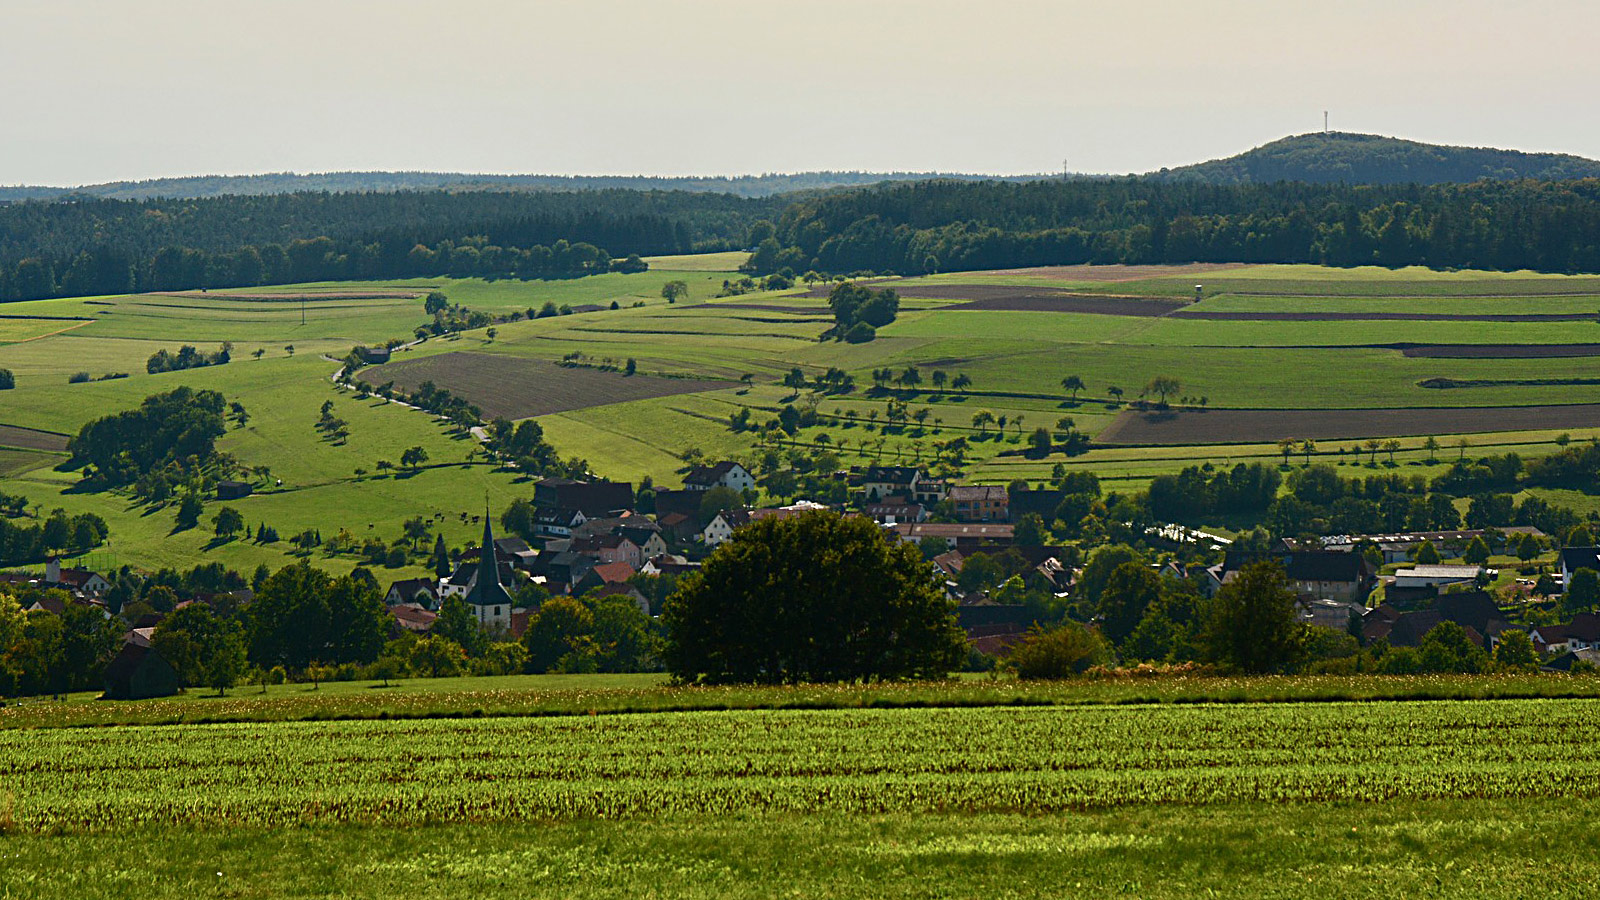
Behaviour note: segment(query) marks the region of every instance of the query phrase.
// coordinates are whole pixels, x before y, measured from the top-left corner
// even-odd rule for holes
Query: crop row
[[[302,822],[406,823],[761,812],[992,810],[1039,812],[1130,804],[1460,798],[1600,797],[1600,763],[1590,751],[1598,706],[1591,700],[1430,703],[717,712],[588,717],[203,725],[0,731],[0,795],[20,829],[103,829],[138,823],[275,825]]]

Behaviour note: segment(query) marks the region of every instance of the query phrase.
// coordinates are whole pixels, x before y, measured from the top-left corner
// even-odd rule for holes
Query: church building
[[[511,623],[512,599],[498,579],[499,567],[491,520],[486,510],[483,542],[478,561],[478,570],[464,600],[473,610],[481,627],[492,633],[508,631]]]

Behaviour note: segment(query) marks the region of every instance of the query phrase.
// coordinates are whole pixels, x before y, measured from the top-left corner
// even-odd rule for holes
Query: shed
[[[249,483],[241,481],[227,480],[218,482],[216,489],[216,496],[218,500],[239,500],[252,494],[253,488]]]
[[[131,700],[177,695],[180,687],[178,672],[152,647],[129,641],[106,669],[104,699]]]

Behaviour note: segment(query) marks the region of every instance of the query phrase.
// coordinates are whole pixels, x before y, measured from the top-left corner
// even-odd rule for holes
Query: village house
[[[61,588],[82,597],[101,597],[111,589],[111,583],[99,574],[87,569],[75,568],[63,568],[59,558],[52,557],[47,560],[44,582],[45,586]]]
[[[723,487],[742,492],[756,486],[755,478],[739,462],[726,461],[710,466],[698,466],[690,470],[684,477],[684,490],[700,492],[707,491],[715,487]]]
[[[388,611],[394,622],[393,632],[408,632],[424,634],[430,631],[438,617],[437,613],[428,609],[417,603],[407,602],[390,606]]]
[[[635,568],[642,565],[645,555],[641,548],[631,540],[618,534],[605,534],[573,538],[567,549],[572,552],[591,557],[601,564],[623,562]]]
[[[1529,636],[1536,650],[1542,654],[1600,650],[1600,615],[1592,613],[1579,613],[1570,622],[1547,626],[1540,626],[1530,629]]]
[[[883,501],[868,504],[863,507],[863,514],[882,525],[891,525],[909,522],[913,523],[926,521],[928,514],[926,508],[920,504],[912,503],[902,497],[890,497]]]
[[[1559,561],[1561,569],[1561,585],[1565,591],[1565,585],[1569,585],[1572,574],[1581,568],[1588,568],[1600,572],[1600,548],[1594,547],[1567,547],[1560,550]]]
[[[565,478],[545,478],[535,483],[534,505],[541,509],[570,509],[580,511],[587,519],[610,515],[633,508],[634,500],[633,486],[629,483],[602,480],[582,481]]]
[[[961,522],[1004,522],[1009,520],[1007,489],[1002,485],[953,485],[949,490],[947,498],[953,506],[955,518]]]
[[[1310,599],[1327,599],[1364,604],[1367,597],[1376,586],[1376,576],[1370,563],[1359,554],[1314,550],[1295,550],[1261,554],[1233,551],[1227,552],[1223,563],[1207,569],[1202,591],[1212,597],[1224,585],[1232,581],[1244,566],[1262,559],[1274,559],[1283,567],[1298,597]]]
[[[707,547],[713,548],[730,538],[735,530],[750,522],[768,518],[788,518],[812,512],[827,510],[828,506],[805,500],[801,500],[783,507],[752,509],[740,509],[724,511],[713,518],[702,533],[701,538]]]
[[[581,579],[573,583],[571,593],[575,596],[581,596],[591,591],[611,585],[625,585],[637,570],[626,562],[616,561],[594,565]]]
[[[537,535],[548,538],[561,538],[570,537],[575,529],[583,525],[587,520],[580,510],[564,508],[543,508],[535,510],[534,519],[534,528]]]
[[[640,574],[650,576],[669,575],[677,577],[687,576],[700,568],[700,564],[688,561],[686,557],[669,554],[662,554],[649,558],[640,569]]]
[[[919,543],[924,537],[934,537],[944,540],[949,548],[959,550],[964,554],[992,545],[1010,545],[1013,540],[1013,527],[1009,524],[976,524],[923,522],[898,524],[890,527],[892,531],[902,542]]]
[[[413,604],[425,609],[434,609],[439,601],[438,579],[430,578],[398,580],[392,583],[385,595],[385,604],[392,607],[402,604]]]
[[[895,496],[907,497],[911,502],[931,506],[945,499],[946,486],[944,482],[932,479],[920,467],[869,465],[863,469],[853,470],[851,482],[859,485],[864,499],[869,503]]]
[[[1438,595],[1430,609],[1407,612],[1386,603],[1365,613],[1362,623],[1362,639],[1367,642],[1382,639],[1394,646],[1418,646],[1425,635],[1442,622],[1449,621],[1461,625],[1480,646],[1491,649],[1493,643],[1508,626],[1505,613],[1488,593],[1480,591]]]

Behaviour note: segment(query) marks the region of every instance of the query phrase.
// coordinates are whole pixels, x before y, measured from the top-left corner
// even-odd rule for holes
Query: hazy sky
[[[828,169],[973,171],[989,173],[1141,171],[1235,153],[1283,135],[1320,129],[1327,108],[1334,128],[1453,143],[1571,152],[1600,158],[1600,118],[1592,115],[1600,68],[1600,5],[1590,0],[1349,0],[1312,4],[1282,0],[1095,1],[790,0],[587,0],[569,3],[328,0],[0,0],[0,183],[76,184],[190,174],[390,169],[541,173],[721,174]]]

